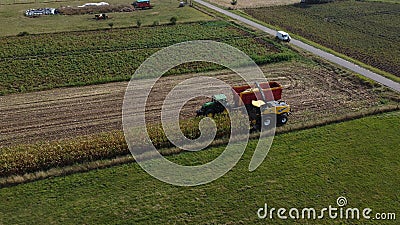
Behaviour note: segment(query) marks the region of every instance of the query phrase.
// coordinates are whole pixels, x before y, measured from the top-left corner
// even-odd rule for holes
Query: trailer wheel
[[[279,115],[278,118],[278,125],[285,125],[287,123],[288,119],[286,112],[285,114]]]

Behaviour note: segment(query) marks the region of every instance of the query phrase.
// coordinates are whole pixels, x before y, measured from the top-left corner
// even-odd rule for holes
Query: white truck
[[[277,31],[276,38],[277,38],[282,41],[289,42],[290,42],[291,38],[289,34],[283,31]]]

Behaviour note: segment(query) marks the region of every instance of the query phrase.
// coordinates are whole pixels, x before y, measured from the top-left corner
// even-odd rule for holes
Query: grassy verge
[[[396,31],[397,18],[395,16],[398,5],[387,3],[375,3],[347,1],[337,3],[317,5],[296,5],[244,10],[248,14],[257,19],[273,25],[275,29],[282,29],[298,35],[294,35],[294,37],[323,50],[355,63],[372,71],[383,75],[399,83],[398,70],[398,58],[393,57],[400,50],[396,44],[397,40]],[[337,9],[332,12],[332,8]],[[372,20],[374,25],[370,24]],[[383,30],[385,34],[381,34]],[[319,27],[322,29],[315,29]]]
[[[0,223],[9,224],[41,223],[66,224],[94,224],[127,223],[143,224],[156,223],[162,224],[179,223],[244,223],[248,224],[263,223],[285,224],[289,221],[299,224],[311,223],[326,224],[378,224],[377,220],[329,219],[325,212],[325,219],[311,220],[304,219],[292,220],[279,220],[275,214],[273,219],[257,219],[257,210],[267,202],[268,207],[298,208],[313,207],[319,210],[327,206],[337,207],[336,200],[339,196],[345,196],[348,201],[346,208],[372,208],[372,217],[378,212],[394,212],[398,216],[400,207],[398,186],[400,182],[400,178],[397,173],[400,169],[400,159],[397,151],[400,120],[400,112],[395,112],[297,132],[293,132],[276,136],[272,147],[266,159],[256,171],[250,173],[247,170],[256,141],[251,141],[243,157],[235,167],[223,177],[211,183],[195,187],[176,187],[161,182],[147,174],[136,164],[129,164],[62,177],[54,178],[8,188],[0,188]],[[213,159],[223,151],[225,147],[218,147],[199,152],[169,156],[176,162],[183,164],[204,163]],[[395,221],[383,221],[388,224]]]

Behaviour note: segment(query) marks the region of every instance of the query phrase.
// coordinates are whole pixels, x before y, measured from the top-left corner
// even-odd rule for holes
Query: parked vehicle
[[[277,31],[276,38],[282,41],[289,42],[291,41],[291,38],[289,34],[283,31]]]

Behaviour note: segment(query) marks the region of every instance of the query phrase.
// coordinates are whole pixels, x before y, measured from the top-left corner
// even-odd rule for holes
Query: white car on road
[[[280,40],[287,42],[290,42],[291,38],[289,34],[283,31],[277,31],[276,37]]]

